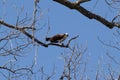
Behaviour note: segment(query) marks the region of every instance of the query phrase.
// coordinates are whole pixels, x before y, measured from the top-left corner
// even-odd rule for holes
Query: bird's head
[[[65,33],[66,36],[69,36],[68,33]]]

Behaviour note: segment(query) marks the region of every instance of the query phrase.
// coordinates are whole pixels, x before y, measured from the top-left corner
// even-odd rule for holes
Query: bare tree
[[[65,48],[69,48],[70,46],[71,41],[79,37],[78,35],[73,37],[72,38],[68,40],[66,44],[62,43],[45,43],[45,41],[43,41],[37,38],[36,36],[36,32],[40,29],[37,24],[38,24],[42,13],[41,12],[38,4],[39,4],[40,1],[38,0],[34,0],[34,7],[32,17],[29,17],[27,13],[26,14],[22,19],[20,15],[24,12],[24,7],[23,5],[20,9],[18,8],[16,8],[16,12],[18,13],[16,23],[14,25],[5,21],[4,17],[2,18],[0,18],[0,27],[2,28],[1,35],[2,35],[0,39],[0,56],[4,58],[4,57],[8,57],[11,58],[10,60],[4,59],[3,64],[4,65],[0,65],[0,76],[2,76],[7,80],[15,80],[19,79],[30,80],[36,79],[32,77],[36,75],[40,72],[42,74],[41,79],[44,80],[50,80],[55,74],[55,69],[53,69],[51,76],[44,72],[44,67],[41,68],[36,71],[34,71],[34,68],[36,64],[37,52],[38,54],[37,49],[36,47],[43,46],[41,47],[46,47],[46,48],[51,45],[52,46],[62,47]],[[35,51],[34,61],[31,60],[32,65],[27,65],[27,64],[24,66],[19,64],[19,59],[20,57],[24,57],[28,55],[31,49],[32,51],[34,47],[35,49]],[[7,4],[7,1],[3,1],[3,4]],[[49,30],[49,28],[48,27],[48,32],[45,33],[48,34]]]
[[[37,23],[38,24],[42,15],[40,8],[38,4],[40,3],[40,0],[34,0],[34,5],[32,17],[28,16],[28,14],[21,18],[20,15],[20,13],[22,13],[24,7],[21,7],[20,10],[19,14],[17,16],[16,23],[13,24],[6,21],[5,20],[4,18],[0,18],[0,27],[2,30],[1,32],[0,30],[1,35],[0,40],[0,57],[4,58],[3,61],[3,66],[1,63],[0,68],[0,76],[4,77],[4,79],[9,80],[16,80],[20,79],[25,80],[37,80],[37,77],[42,80],[50,80],[54,79],[54,76],[56,76],[55,65],[51,71],[51,75],[47,72],[46,72],[44,67],[41,67],[36,70],[35,67],[36,66],[37,52],[38,47],[41,46],[47,48],[50,46],[54,46],[58,47],[67,48],[69,52],[65,52],[61,54],[62,58],[62,59],[64,62],[64,67],[62,72],[59,77],[59,80],[65,80],[63,79],[72,80],[88,80],[90,79],[89,76],[86,76],[87,70],[87,61],[83,61],[88,59],[82,57],[87,49],[87,48],[80,47],[77,45],[75,45],[71,46],[71,42],[79,37],[79,35],[77,35],[71,38],[65,43],[47,43],[36,36],[36,32],[39,30],[42,30],[38,27]],[[113,17],[114,18],[110,21],[101,16],[90,11],[89,11],[80,5],[84,3],[85,3],[89,4],[90,0],[78,0],[74,2],[72,2],[69,0],[52,0],[59,3],[71,9],[75,9],[76,10],[85,16],[90,19],[94,19],[100,22],[106,26],[107,27],[111,29],[114,27],[120,28],[119,19],[120,15],[119,14]],[[23,66],[19,64],[18,64],[21,57],[26,57],[26,56],[34,47],[35,51],[33,58],[35,58],[29,62],[33,63],[32,64]],[[113,73],[111,66],[108,66],[109,75],[104,75],[105,72],[103,72],[103,76],[105,80],[113,80],[115,79],[114,74],[116,73]],[[107,0],[105,0],[108,5],[114,8],[117,6],[113,4],[120,3],[119,0],[111,0],[111,2],[110,2]],[[98,68],[98,69],[95,76],[96,80],[103,79],[102,77],[101,79],[100,68]],[[103,44],[119,50],[119,44],[117,47],[115,44],[115,46],[108,44],[105,43],[101,40],[100,40]],[[116,63],[118,64],[120,63],[110,55],[107,52],[107,56],[111,59]],[[50,29],[50,25],[48,25],[48,30],[46,31],[46,35],[48,34]],[[10,58],[9,60],[5,57],[9,57]],[[3,0],[3,5],[5,2],[5,0]],[[118,34],[120,34],[119,32],[118,30]],[[117,8],[119,6],[118,4]],[[119,80],[119,76],[118,79]]]

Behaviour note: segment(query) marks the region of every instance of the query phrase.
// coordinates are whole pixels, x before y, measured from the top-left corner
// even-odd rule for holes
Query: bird
[[[46,37],[46,41],[50,41],[52,43],[60,43],[64,41],[68,36],[68,33],[63,33],[65,34],[57,34],[51,37]]]

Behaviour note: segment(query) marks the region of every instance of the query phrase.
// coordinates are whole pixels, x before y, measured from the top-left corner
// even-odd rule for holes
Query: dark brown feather
[[[54,36],[49,39],[51,42],[57,42],[57,41],[62,39],[64,36],[64,34],[58,34]]]
[[[65,34],[58,34],[51,37],[47,37],[46,40],[47,41],[48,41],[56,43],[60,43],[64,41],[68,36],[68,33],[63,33]]]

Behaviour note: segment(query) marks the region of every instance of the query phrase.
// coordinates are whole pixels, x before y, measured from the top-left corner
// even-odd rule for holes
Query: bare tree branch
[[[0,69],[2,69],[10,71],[10,72],[15,73],[14,71],[6,67],[1,67],[0,65]]]
[[[68,48],[71,41],[79,37],[78,35],[72,38],[68,41],[67,45],[63,44],[55,43],[50,43],[46,44],[42,42],[39,40],[32,35],[25,31],[25,29],[33,29],[30,27],[23,27],[21,28],[17,26],[16,27],[7,23],[5,23],[5,22],[0,20],[0,24],[1,24],[9,28],[11,28],[17,30],[21,32],[32,40],[33,38],[34,37],[34,41],[41,45],[45,47],[48,47],[50,45],[58,46]]]
[[[112,56],[107,52],[106,55],[113,61],[117,64],[120,65],[120,63]]]
[[[61,76],[60,75],[60,80],[64,80],[66,78],[68,80],[78,80],[76,79],[81,80],[85,79],[83,78],[80,79],[80,77],[78,78],[77,74],[78,75],[80,76],[79,71],[78,71],[80,66],[82,62],[82,57],[86,50],[86,49],[82,51],[83,50],[79,50],[81,49],[77,46],[75,44],[74,46],[71,50],[70,48],[71,53],[64,53],[66,54],[63,53],[61,54],[64,60],[64,69]],[[82,68],[83,69],[83,73],[80,75],[83,75],[86,71],[86,62],[85,65],[84,69]]]
[[[78,5],[75,3],[71,2],[68,0],[52,0],[59,3],[71,9],[75,9],[76,10],[82,14],[90,19],[94,19],[100,22],[106,26],[107,27],[111,29],[114,27],[116,27],[120,28],[120,25],[115,23],[114,21],[114,23],[110,21],[109,21],[102,17],[89,11],[83,7],[79,5]]]
[[[52,72],[50,76],[48,73],[45,73],[44,67],[40,67],[42,68],[39,70],[42,75],[41,76],[41,80],[51,80],[52,77],[56,74],[55,71],[55,65],[52,71]],[[47,79],[44,79],[44,75],[46,78]]]
[[[7,70],[13,73],[17,73],[15,72],[23,70],[28,70],[29,71],[33,74],[32,70],[28,68],[22,68],[14,70],[8,68],[4,66],[2,67],[1,65],[0,68],[1,69]]]
[[[0,24],[1,24],[9,28],[11,28],[17,30],[21,32],[31,39],[33,39],[34,36],[33,36],[30,34],[26,32],[24,28],[21,28],[16,26],[16,27],[7,23],[5,23],[5,22],[0,20]],[[45,47],[48,47],[48,45],[47,45],[35,38],[34,39],[34,41],[41,45]]]
[[[98,37],[98,39],[103,45],[107,45],[105,46],[111,47],[115,49],[120,50],[120,48],[118,46],[110,44],[111,43],[106,43],[103,41]]]

